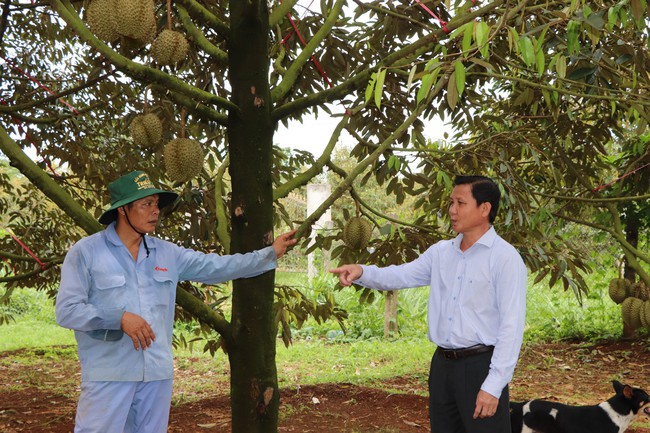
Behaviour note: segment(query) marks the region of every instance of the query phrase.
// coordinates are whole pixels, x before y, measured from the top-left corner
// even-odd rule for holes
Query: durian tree
[[[602,208],[616,225],[626,205],[647,210],[648,192],[617,187],[630,172],[647,181],[649,153],[645,136],[650,115],[647,8],[644,0],[607,4],[578,1],[526,2],[493,1],[415,2],[323,0],[317,5],[290,0],[234,2],[115,0],[30,2],[4,1],[0,18],[1,57],[0,150],[30,183],[16,188],[5,175],[0,177],[9,228],[28,243],[38,259],[27,255],[10,237],[0,238],[0,278],[9,293],[19,286],[35,286],[55,293],[60,260],[75,239],[102,229],[96,219],[107,203],[106,185],[119,175],[134,169],[146,169],[154,179],[180,190],[181,199],[166,217],[158,235],[190,247],[225,253],[250,251],[269,244],[284,215],[281,200],[327,170],[339,179],[329,199],[313,214],[297,223],[301,237],[328,207],[354,201],[354,214],[343,214],[334,233],[318,235],[314,248],[329,248],[339,260],[390,264],[412,259],[435,240],[452,236],[445,218],[445,202],[454,174],[482,173],[499,179],[505,195],[497,230],[520,250],[531,271],[580,294],[587,290],[583,276],[589,269],[582,246],[563,234],[569,222],[604,229]],[[221,314],[222,289],[184,285],[177,290],[178,318],[192,318],[221,335],[206,348],[224,347],[231,363],[232,430],[249,433],[277,431],[279,396],[275,358],[276,336],[289,340],[290,324],[299,325],[307,316],[341,318],[330,299],[319,304],[303,299],[299,291],[274,287],[273,272],[255,278],[233,282],[231,319]],[[278,124],[291,125],[313,115],[340,118],[323,153],[290,152],[273,145]],[[401,204],[407,195],[416,198],[408,219],[381,214],[364,195],[363,182],[372,176],[385,188],[386,198]],[[354,216],[371,222],[375,228],[367,249],[357,250],[343,243],[345,221]],[[641,278],[648,284],[647,238],[635,248],[616,231],[609,231]],[[331,157],[344,130],[355,138],[355,168],[339,168]],[[427,141],[422,127],[436,115],[453,124],[456,134],[443,142]],[[152,113],[163,124],[159,139],[156,125],[143,120]],[[373,292],[361,289],[361,298],[368,299]]]

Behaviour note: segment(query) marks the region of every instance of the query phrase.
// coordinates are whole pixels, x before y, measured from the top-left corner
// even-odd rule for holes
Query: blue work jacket
[[[172,243],[147,236],[150,253],[148,258],[142,244],[136,261],[118,236],[113,222],[105,230],[82,239],[71,248],[62,265],[61,280],[55,311],[57,324],[75,331],[82,372],[82,381],[150,381],[171,379],[173,374],[172,341],[176,288],[178,281],[188,280],[210,284],[215,284],[234,279],[252,277],[273,269],[277,266],[277,255],[271,246],[250,253],[229,255],[207,254],[180,247]],[[121,317],[126,311],[139,315],[149,322],[157,339],[145,350],[135,350],[131,339],[121,331]]]

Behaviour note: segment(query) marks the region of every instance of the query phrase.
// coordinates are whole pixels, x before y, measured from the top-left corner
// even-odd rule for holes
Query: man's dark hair
[[[477,205],[487,202],[491,204],[491,208],[489,216],[489,222],[493,223],[496,217],[498,211],[501,193],[497,184],[490,178],[483,176],[472,175],[470,176],[457,176],[454,181],[454,186],[465,184],[470,184],[473,197],[477,200]]]

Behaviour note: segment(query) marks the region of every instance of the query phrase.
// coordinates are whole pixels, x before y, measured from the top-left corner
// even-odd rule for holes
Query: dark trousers
[[[489,418],[481,418],[473,419],[477,396],[481,386],[488,374],[492,352],[487,352],[456,360],[446,359],[438,349],[432,358],[429,376],[429,410],[431,433],[511,433],[509,409],[509,396],[508,387],[504,388],[495,415]]]

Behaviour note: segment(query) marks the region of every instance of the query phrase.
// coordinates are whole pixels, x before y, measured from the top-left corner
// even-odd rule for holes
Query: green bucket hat
[[[122,206],[142,198],[156,194],[159,194],[159,207],[160,209],[174,202],[178,196],[176,193],[155,188],[153,184],[146,173],[142,171],[134,171],[121,177],[109,184],[109,189],[111,201],[110,207],[106,209],[99,219],[99,222],[105,225],[109,224],[117,219],[117,209]]]

